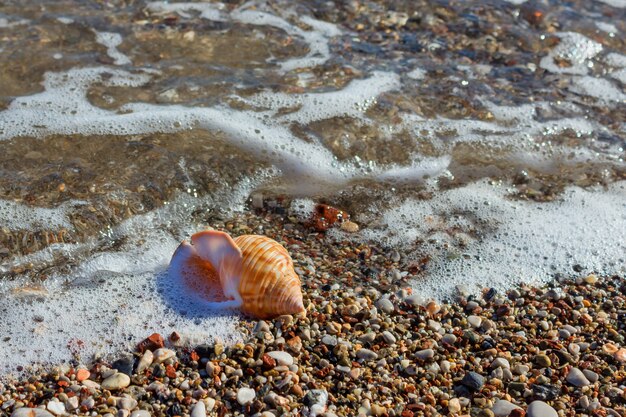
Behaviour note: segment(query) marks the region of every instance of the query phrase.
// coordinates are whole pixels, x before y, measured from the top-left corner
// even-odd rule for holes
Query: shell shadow
[[[204,319],[210,317],[225,317],[240,316],[240,311],[232,306],[232,302],[224,301],[210,284],[201,280],[195,280],[191,286],[182,273],[181,268],[176,265],[171,265],[161,271],[157,272],[156,277],[157,290],[167,307],[178,315],[191,319]]]

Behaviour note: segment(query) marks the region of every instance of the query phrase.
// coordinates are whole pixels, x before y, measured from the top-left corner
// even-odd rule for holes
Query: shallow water
[[[196,230],[251,211],[251,197],[280,201],[296,215],[313,202],[326,202],[348,211],[362,229],[354,235],[335,229],[326,235],[329,242],[354,240],[397,249],[416,289],[428,296],[444,298],[464,284],[471,292],[486,286],[506,288],[518,282],[546,282],[560,275],[623,274],[626,269],[626,92],[626,4],[622,0],[557,2],[427,2],[415,1],[355,2],[191,2],[11,1],[0,3],[0,275],[0,331],[4,373],[28,362],[60,362],[74,356],[72,340],[81,340],[83,359],[125,348],[150,332],[178,330],[192,340],[238,339],[236,313],[210,311],[178,289],[165,270],[176,245]],[[411,265],[426,258],[426,265],[416,269]],[[20,317],[27,326],[15,326]]]

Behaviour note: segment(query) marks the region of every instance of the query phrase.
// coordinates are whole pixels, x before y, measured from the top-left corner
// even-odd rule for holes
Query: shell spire
[[[199,271],[196,266],[193,279],[197,279],[219,281],[223,295],[227,301],[225,305],[239,307],[243,313],[258,318],[266,319],[285,314],[305,314],[300,279],[294,270],[292,259],[286,249],[276,241],[265,236],[253,235],[245,235],[232,239],[227,233],[216,231],[203,231],[193,235],[191,239],[193,245],[183,242],[172,258],[170,266],[184,265],[179,268],[185,278],[185,271],[193,270],[186,265],[191,262],[195,265],[206,263],[210,265]],[[207,270],[207,275],[214,275],[203,277],[201,271]]]

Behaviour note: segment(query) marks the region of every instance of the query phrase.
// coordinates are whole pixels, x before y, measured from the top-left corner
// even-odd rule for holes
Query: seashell
[[[177,268],[185,284],[214,301],[221,301],[222,307],[238,307],[244,314],[263,319],[288,314],[305,313],[300,280],[293,267],[293,261],[285,248],[277,242],[265,236],[253,235],[245,235],[232,239],[227,233],[216,231],[203,231],[192,235],[192,245],[184,241],[175,252],[170,263],[170,268]]]

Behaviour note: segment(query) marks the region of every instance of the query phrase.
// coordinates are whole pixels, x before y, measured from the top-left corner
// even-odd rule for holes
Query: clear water
[[[306,1],[248,2],[6,1],[0,4],[0,300],[0,350],[4,358],[2,372],[13,372],[18,364],[66,361],[79,348],[84,359],[126,348],[150,332],[178,330],[192,340],[238,339],[236,313],[209,311],[179,289],[165,271],[177,243],[205,225],[199,213],[211,212],[222,218],[250,211],[250,195],[283,196],[297,208],[320,200],[347,210],[362,229],[355,235],[333,229],[326,238],[329,242],[357,240],[396,249],[407,265],[426,256],[430,265],[410,282],[427,297],[444,298],[462,284],[474,291],[487,285],[505,289],[518,282],[546,282],[561,274],[623,274],[626,269],[626,44],[626,5],[622,0],[546,2]]]

